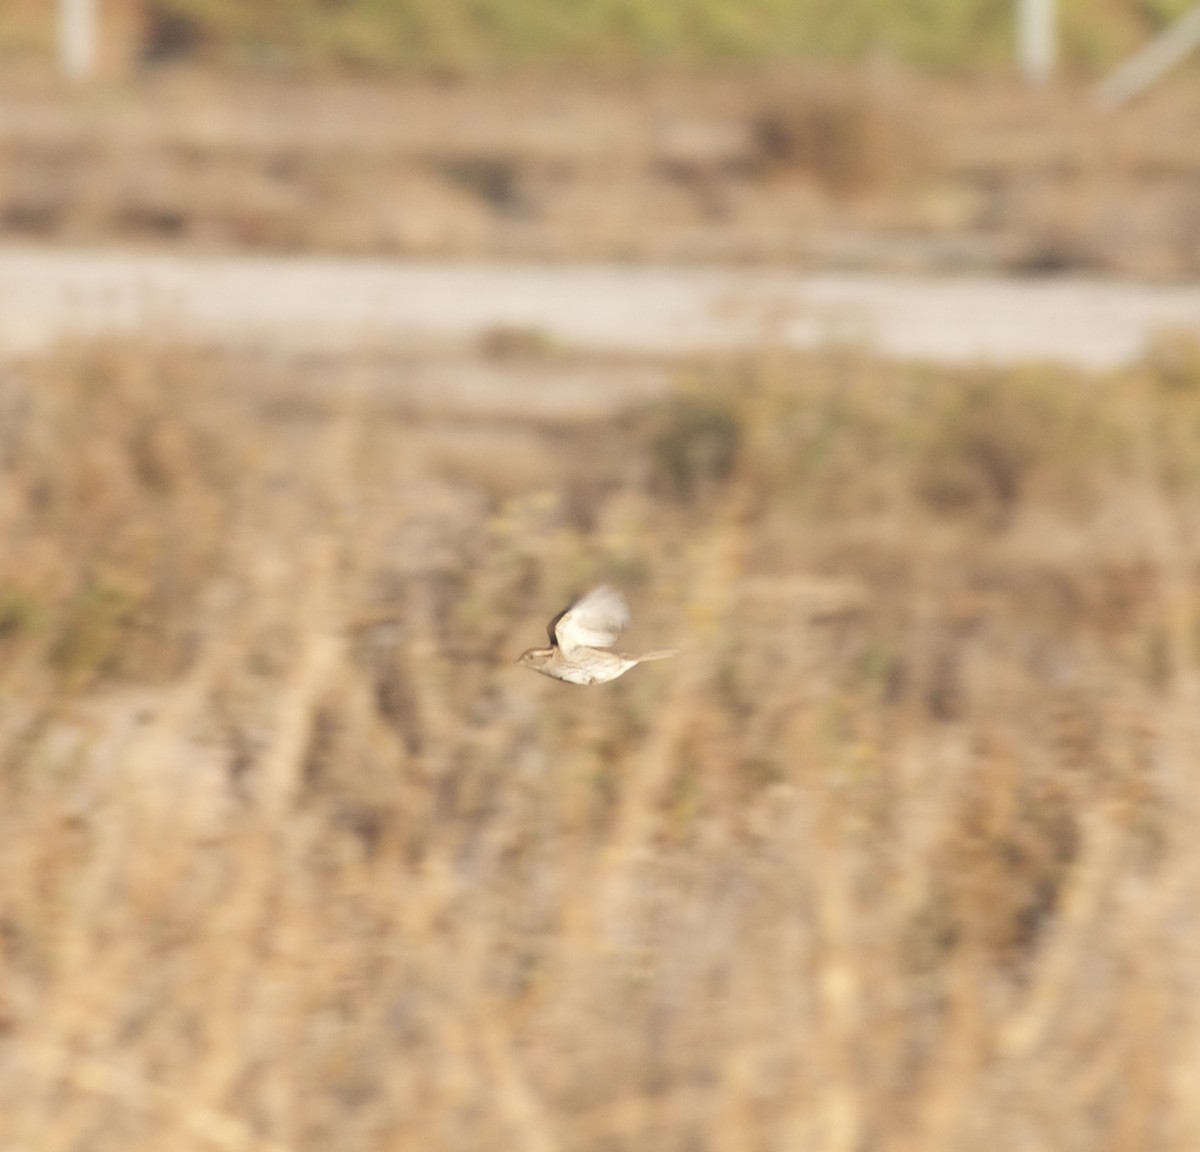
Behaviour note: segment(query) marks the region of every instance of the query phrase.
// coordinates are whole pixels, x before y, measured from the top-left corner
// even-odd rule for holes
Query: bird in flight
[[[640,662],[663,659],[676,655],[678,650],[661,650],[635,656],[611,650],[620,632],[630,621],[629,609],[622,594],[609,586],[600,586],[578,598],[551,620],[548,627],[549,647],[529,649],[516,662],[548,676],[577,685],[588,685],[613,680]]]

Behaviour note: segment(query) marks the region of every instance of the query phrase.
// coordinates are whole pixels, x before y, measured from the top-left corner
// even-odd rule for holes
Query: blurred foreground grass
[[[672,399],[606,420],[448,418],[405,401],[402,363],[382,390],[362,364],[248,365],[190,349],[84,345],[4,373],[0,381],[0,1141],[8,1149],[921,1149],[1193,1149],[1200,1140],[1199,904],[1200,368],[1192,346],[1167,342],[1142,368],[1101,380],[1050,370],[947,372],[883,365],[849,353],[684,365]],[[685,655],[590,692],[534,677],[510,664],[571,592],[603,578],[622,585],[634,601],[636,643],[680,645]]]

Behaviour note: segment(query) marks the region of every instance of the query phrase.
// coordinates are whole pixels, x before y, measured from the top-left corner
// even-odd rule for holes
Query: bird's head
[[[554,652],[554,648],[534,648],[526,651],[517,659],[516,664],[539,671],[545,667],[552,657]]]

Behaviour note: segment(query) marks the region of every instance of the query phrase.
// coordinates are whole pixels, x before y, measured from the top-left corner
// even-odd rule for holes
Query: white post
[[[1096,98],[1101,108],[1108,111],[1115,110],[1135,97],[1159,79],[1167,71],[1178,64],[1200,44],[1200,4],[1198,4],[1138,53],[1124,63],[1096,88]]]
[[[1056,54],[1056,0],[1017,0],[1017,45],[1020,69],[1028,83],[1040,85],[1046,83],[1053,74]]]
[[[62,73],[70,80],[85,80],[93,74],[96,55],[96,0],[59,0],[58,12],[59,16],[58,38],[59,44],[59,60]]]

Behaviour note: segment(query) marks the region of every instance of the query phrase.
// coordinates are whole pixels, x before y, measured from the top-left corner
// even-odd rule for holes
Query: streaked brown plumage
[[[576,600],[551,620],[548,629],[550,647],[527,650],[517,662],[545,675],[573,684],[586,685],[611,681],[640,662],[663,659],[677,654],[675,650],[661,650],[638,655],[623,654],[611,650],[621,630],[628,625],[630,617],[628,607],[622,594],[609,586],[600,586]]]

